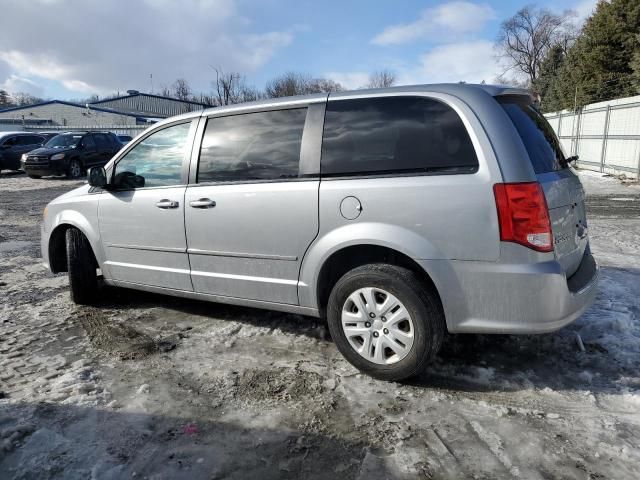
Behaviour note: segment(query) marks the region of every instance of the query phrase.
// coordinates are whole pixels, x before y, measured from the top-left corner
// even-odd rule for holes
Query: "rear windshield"
[[[567,167],[567,162],[555,132],[541,113],[531,103],[508,97],[503,97],[498,100],[512,121],[518,132],[524,144],[535,172],[539,174],[560,170]]]

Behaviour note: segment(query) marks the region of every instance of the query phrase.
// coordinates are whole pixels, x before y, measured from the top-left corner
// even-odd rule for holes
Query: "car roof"
[[[525,96],[531,98],[531,92],[527,89],[505,85],[472,84],[464,83],[442,83],[438,84],[430,84],[412,85],[382,88],[354,90],[298,96],[273,98],[224,106],[214,107],[203,110],[191,112],[167,118],[154,124],[152,129],[183,120],[189,120],[199,117],[267,107],[289,106],[298,103],[302,104],[317,101],[342,98],[393,94],[438,93],[448,94],[471,101],[476,97],[489,95],[495,97],[509,95]]]
[[[359,96],[410,93],[443,93],[468,98],[478,94],[483,95],[499,96],[508,95],[531,96],[530,91],[522,88],[505,85],[498,85],[455,83],[442,83],[440,84],[423,84],[371,89],[350,90],[338,92],[315,94],[311,95],[274,98],[219,107],[208,108],[200,113],[204,116],[214,114],[218,112],[249,108],[258,108],[262,106],[274,106],[307,102],[322,99],[330,99]],[[198,112],[189,116],[198,116]]]
[[[1,132],[0,133],[0,138],[2,137],[16,135],[32,135],[37,134],[33,132],[17,131],[3,131]]]

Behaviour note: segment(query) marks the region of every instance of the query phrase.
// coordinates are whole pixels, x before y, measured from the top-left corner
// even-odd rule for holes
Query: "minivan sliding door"
[[[325,96],[313,104],[298,104],[284,108],[210,117],[204,127],[197,166],[192,163],[190,179],[185,198],[185,221],[192,282],[195,291],[212,295],[298,305],[297,287],[300,265],[306,250],[318,233],[318,203],[320,142]]]

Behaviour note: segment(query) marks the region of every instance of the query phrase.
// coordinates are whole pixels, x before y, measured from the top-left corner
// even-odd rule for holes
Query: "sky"
[[[262,88],[269,79],[288,71],[304,72],[314,77],[328,77],[350,89],[365,86],[371,72],[385,68],[395,73],[398,84],[409,84],[462,81],[491,83],[502,70],[496,59],[493,45],[500,23],[529,2],[502,1],[452,1],[276,0],[0,0],[2,15],[0,34],[0,88],[13,93],[21,91],[45,98],[69,99],[137,90],[157,93],[178,78],[186,78],[195,92],[210,92],[216,69],[242,73],[250,85]],[[544,0],[536,4],[558,13],[574,9],[578,23],[593,11],[597,0]]]

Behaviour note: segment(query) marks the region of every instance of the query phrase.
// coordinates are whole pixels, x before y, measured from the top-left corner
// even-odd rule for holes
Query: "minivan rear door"
[[[503,108],[510,118],[519,134],[528,153],[530,161],[538,179],[544,190],[551,220],[555,255],[562,266],[568,278],[573,275],[581,263],[588,241],[588,231],[585,210],[585,194],[579,178],[569,166],[555,133],[544,117],[530,102],[526,97],[506,95],[498,99]]]

